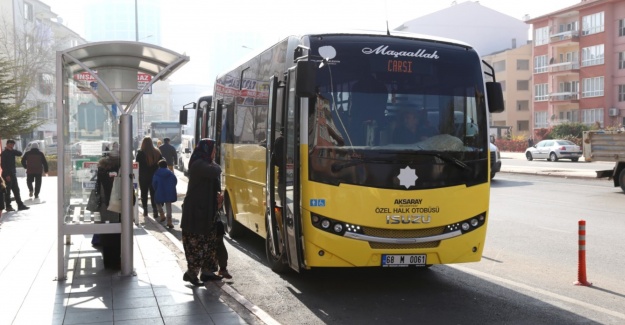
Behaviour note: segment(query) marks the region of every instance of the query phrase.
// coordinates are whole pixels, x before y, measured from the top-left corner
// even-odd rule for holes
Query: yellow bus
[[[227,229],[231,237],[255,234],[265,239],[268,265],[277,272],[325,267],[423,267],[440,264],[480,261],[484,245],[488,220],[490,180],[488,114],[503,111],[503,97],[500,84],[496,82],[493,68],[483,61],[472,47],[461,42],[393,31],[381,33],[333,33],[290,36],[216,78],[212,97],[204,97],[189,107],[197,109],[196,136],[216,138],[218,143],[217,161],[222,165]]]

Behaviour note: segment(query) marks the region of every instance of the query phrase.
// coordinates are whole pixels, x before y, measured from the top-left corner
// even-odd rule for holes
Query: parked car
[[[527,160],[531,161],[534,159],[546,159],[554,162],[560,159],[569,159],[574,162],[577,162],[582,155],[582,151],[580,147],[574,143],[568,140],[558,139],[553,139],[549,140],[542,140],[533,146],[526,149],[525,154]]]
[[[491,166],[490,177],[492,180],[495,176],[495,174],[501,170],[501,166],[500,153],[499,149],[492,143],[489,142],[490,146],[490,156],[491,162],[490,160]]]

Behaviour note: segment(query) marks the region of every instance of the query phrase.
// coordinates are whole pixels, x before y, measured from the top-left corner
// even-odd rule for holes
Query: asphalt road
[[[621,270],[625,268],[619,232],[625,227],[619,213],[623,194],[609,182],[595,179],[595,168],[611,168],[611,164],[535,161],[529,162],[520,154],[502,153],[502,171],[492,183],[490,224],[483,259],[480,263],[434,266],[427,270],[399,269],[348,269],[314,270],[301,273],[275,274],[265,264],[264,240],[251,232],[238,239],[225,238],[229,254],[229,268],[234,278],[227,283],[234,290],[282,324],[388,324],[409,323],[458,324],[625,324],[625,288],[621,279]],[[588,241],[588,280],[594,283],[592,287],[574,286],[577,276],[577,221],[582,218],[588,219],[588,228],[597,230]],[[180,231],[176,228],[168,232],[180,239]],[[185,177],[177,173],[183,184]],[[181,257],[181,268],[185,260]]]

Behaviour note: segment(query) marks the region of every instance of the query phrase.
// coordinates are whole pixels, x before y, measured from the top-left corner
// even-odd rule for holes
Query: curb
[[[264,311],[241,295],[224,281],[220,283],[215,285],[243,306],[250,312],[257,317],[264,323],[270,325],[279,325],[281,324]],[[184,249],[182,243],[173,235],[159,222],[152,217],[149,216],[143,220],[148,220],[151,224],[156,226],[160,232],[166,236],[169,241],[173,243],[182,255],[184,255]],[[142,213],[142,208],[140,208],[140,213]]]

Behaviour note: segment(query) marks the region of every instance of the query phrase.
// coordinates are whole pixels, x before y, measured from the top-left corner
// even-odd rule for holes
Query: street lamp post
[[[141,96],[141,97],[138,104],[137,111],[137,135],[139,136],[143,136],[143,126],[144,118],[143,113],[144,115],[143,108],[143,96]],[[138,14],[138,0],[135,0],[135,41],[139,43]],[[148,36],[149,37],[152,35]]]

